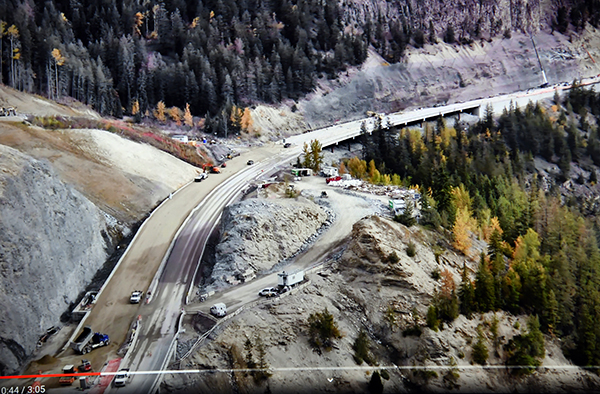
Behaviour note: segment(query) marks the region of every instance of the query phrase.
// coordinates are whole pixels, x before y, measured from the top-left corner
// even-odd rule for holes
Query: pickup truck
[[[125,386],[130,377],[129,373],[129,369],[121,369],[115,376],[113,380],[113,383],[115,387],[120,387]]]

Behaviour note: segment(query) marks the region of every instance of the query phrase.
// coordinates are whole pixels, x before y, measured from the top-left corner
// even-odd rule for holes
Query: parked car
[[[227,313],[227,309],[225,304],[223,303],[217,303],[210,308],[210,313],[214,315],[214,316],[221,317],[225,316]]]
[[[284,146],[284,148],[289,148],[291,145],[291,143],[285,143]]]
[[[253,160],[249,160],[247,163],[247,165],[253,165],[254,163],[254,161]]]
[[[261,290],[258,294],[260,296],[264,296],[268,298],[271,297],[278,295],[278,289],[274,287],[268,287],[270,288],[265,288]]]

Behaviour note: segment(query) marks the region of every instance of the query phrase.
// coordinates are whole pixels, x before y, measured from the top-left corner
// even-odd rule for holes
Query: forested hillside
[[[468,43],[476,39],[510,35],[511,30],[538,30],[542,28],[581,29],[587,22],[598,25],[598,6],[596,2],[562,2],[560,8],[556,5],[542,5],[537,1],[510,2],[503,0],[480,2],[466,1],[459,5],[399,0],[388,2],[327,2],[320,0],[295,0],[275,1],[253,0],[170,0],[164,1],[11,0],[0,3],[2,68],[0,74],[3,83],[25,91],[39,93],[58,100],[69,96],[90,105],[101,113],[120,117],[124,114],[163,117],[167,111],[175,121],[182,119],[185,107],[192,115],[206,117],[204,124],[211,131],[226,133],[239,127],[240,108],[258,103],[276,103],[288,98],[295,99],[312,90],[319,78],[335,77],[338,72],[365,60],[368,46],[372,46],[389,62],[401,61],[407,45],[419,46],[440,41]]]
[[[401,183],[421,186],[421,224],[435,228],[446,228],[441,233],[450,234],[455,248],[468,255],[471,247],[470,231],[488,242],[488,253],[481,256],[479,269],[473,276],[466,268],[459,288],[449,287],[439,293],[430,308],[428,324],[435,328],[439,321],[452,321],[460,312],[468,316],[473,313],[502,309],[516,314],[525,313],[537,316],[532,321],[533,328],[562,338],[564,354],[580,365],[595,365],[599,362],[600,328],[595,322],[600,321],[600,238],[597,167],[600,163],[600,141],[598,130],[600,94],[576,86],[563,101],[555,96],[556,103],[549,108],[531,103],[524,108],[511,108],[495,120],[490,110],[480,122],[465,129],[460,126],[449,127],[441,119],[435,127],[427,126],[424,133],[417,129],[385,130],[363,135],[364,160],[353,159],[345,163],[351,174],[379,183]],[[506,345],[509,356],[506,363],[516,365],[536,365],[543,352],[530,336]],[[558,166],[558,171],[547,179],[539,175],[534,162],[535,157],[541,157]],[[415,220],[408,215],[400,215],[397,220],[410,225]],[[589,193],[576,194],[571,184],[577,184]],[[578,176],[572,175],[572,167],[578,167]]]

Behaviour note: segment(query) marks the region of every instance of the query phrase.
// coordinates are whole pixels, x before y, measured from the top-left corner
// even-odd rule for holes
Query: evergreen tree
[[[459,288],[458,292],[460,303],[460,312],[468,318],[470,318],[476,307],[475,302],[475,296],[473,284],[469,278],[466,263],[463,263],[462,279]]]
[[[495,302],[496,304],[495,296],[496,292],[494,286],[494,279],[491,273],[483,252],[480,259],[480,265],[476,275],[475,290],[475,298],[479,311],[484,312],[495,309]]]
[[[488,355],[488,351],[487,347],[485,343],[485,338],[481,329],[481,327],[477,327],[477,342],[473,345],[472,349],[472,353],[473,361],[478,364],[483,365],[487,364]]]

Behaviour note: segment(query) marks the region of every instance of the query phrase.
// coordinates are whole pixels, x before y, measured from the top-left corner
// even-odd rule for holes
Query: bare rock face
[[[327,219],[327,214],[315,204],[308,200],[301,199],[295,200],[289,199],[273,201],[251,199],[230,206],[225,209],[221,220],[222,226],[221,238],[216,250],[216,261],[212,274],[213,282],[212,287],[221,287],[231,283],[234,277],[244,274],[248,270],[255,272],[268,270],[281,261],[291,256],[299,250],[305,241],[317,231]]]
[[[107,226],[102,212],[76,190],[60,181],[48,164],[34,159],[4,145],[0,145],[0,374],[16,372],[33,351],[40,336],[49,327],[59,323],[60,317],[90,281],[107,258]]]

